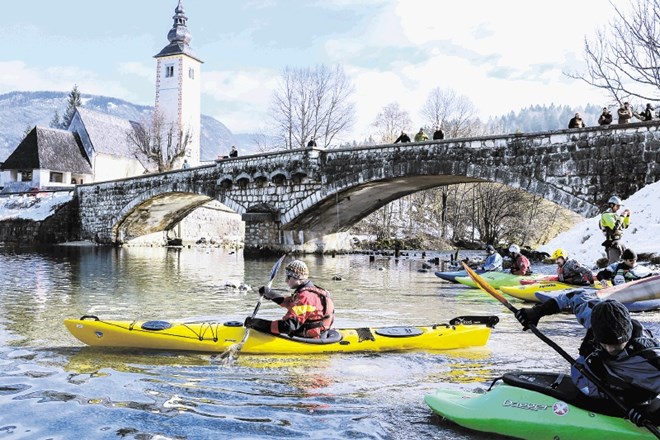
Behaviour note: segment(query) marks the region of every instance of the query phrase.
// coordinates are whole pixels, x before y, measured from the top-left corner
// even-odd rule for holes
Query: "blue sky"
[[[359,139],[372,133],[369,125],[384,106],[395,101],[410,113],[415,127],[421,119],[420,109],[432,88],[451,89],[470,98],[483,120],[534,104],[611,104],[603,94],[586,84],[563,76],[562,72],[583,71],[583,49],[585,35],[590,38],[613,18],[613,8],[602,0],[555,0],[551,2],[501,0],[446,1],[438,0],[255,0],[237,1],[183,0],[192,38],[191,46],[202,60],[202,113],[215,117],[235,133],[266,130],[269,101],[283,67],[342,64],[354,85],[358,120],[351,136]],[[154,105],[155,56],[166,44],[177,0],[124,0],[102,1],[78,0],[45,1],[25,0],[2,2],[0,73],[0,92],[45,90],[68,91],[77,83],[81,92],[121,98],[139,104]]]

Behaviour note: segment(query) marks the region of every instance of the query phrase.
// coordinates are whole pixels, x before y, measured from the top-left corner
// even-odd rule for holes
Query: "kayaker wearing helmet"
[[[612,196],[608,201],[608,209],[603,212],[599,222],[599,226],[606,238],[602,244],[605,248],[605,251],[608,258],[608,265],[618,261],[625,247],[620,242],[624,229],[628,229],[630,222],[630,209],[625,209],[620,216],[617,212],[620,208],[622,203],[620,198],[616,196]]]
[[[645,267],[637,265],[637,255],[632,249],[625,249],[622,254],[622,261],[611,264],[597,274],[597,278],[599,281],[610,280],[613,285],[617,285],[647,277],[652,275],[652,271]]]
[[[615,300],[600,300],[594,292],[580,289],[569,292],[530,308],[520,308],[515,316],[527,330],[529,324],[536,325],[541,317],[557,313],[561,310],[570,309],[575,313],[577,319],[587,330],[579,351],[580,355],[576,363],[587,369],[595,376],[627,405],[633,408],[627,417],[639,425],[646,416],[657,424],[660,417],[660,402],[657,398],[660,393],[660,341],[638,321],[631,318],[626,306]],[[576,368],[572,367],[572,379],[581,392],[588,396],[605,399],[605,394]]]
[[[513,244],[509,248],[509,253],[510,251],[512,261],[510,269],[511,274],[518,275],[522,276],[531,274],[530,262],[525,256],[520,253],[520,249],[518,245]]]
[[[502,263],[503,261],[501,256],[492,245],[487,245],[485,249],[488,255],[482,267],[482,270],[489,271],[498,271],[502,270]]]
[[[256,318],[246,318],[245,326],[267,333],[312,338],[320,338],[322,333],[330,329],[334,319],[334,305],[328,291],[314,285],[309,278],[309,271],[307,265],[299,260],[294,260],[285,267],[287,284],[294,291],[292,295],[286,297],[265,286],[260,287],[259,291],[264,297],[287,309],[287,313],[281,319],[272,321]]]
[[[568,259],[568,254],[564,249],[560,248],[553,251],[552,259],[557,263],[557,271],[558,281],[570,284],[579,285],[589,285],[593,287],[594,283],[594,279],[592,271],[574,259]]]

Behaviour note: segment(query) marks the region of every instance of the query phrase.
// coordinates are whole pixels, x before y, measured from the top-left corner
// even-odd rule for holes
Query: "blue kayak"
[[[454,283],[458,283],[455,277],[467,277],[468,275],[465,270],[461,270],[457,271],[435,272],[436,276],[446,281]],[[474,270],[478,274],[482,274],[486,272],[485,270]]]

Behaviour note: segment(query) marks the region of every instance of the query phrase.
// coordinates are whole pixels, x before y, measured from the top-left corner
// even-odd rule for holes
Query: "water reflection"
[[[63,248],[28,251],[0,248],[0,396],[0,437],[35,439],[52,438],[253,438],[279,439],[291,437],[381,439],[433,438],[437,439],[494,438],[460,429],[436,418],[423,402],[423,394],[433,392],[440,382],[471,389],[484,389],[493,378],[513,369],[566,369],[565,361],[530,334],[523,333],[508,311],[483,293],[442,282],[431,273],[419,273],[422,257],[368,260],[368,256],[304,257],[316,282],[331,291],[338,309],[337,324],[343,327],[445,323],[457,315],[496,314],[501,318],[486,347],[431,353],[424,352],[376,354],[295,356],[252,356],[241,354],[230,365],[209,354],[109,350],[84,347],[65,330],[62,319],[91,313],[107,319],[178,319],[197,316],[216,316],[224,320],[243,320],[253,309],[257,299],[256,288],[267,282],[273,259],[243,261],[242,256],[217,249],[188,249],[173,251],[160,248]],[[549,317],[542,329],[572,354],[576,353],[582,331],[569,316]],[[263,306],[258,316],[271,319],[281,316],[284,310],[270,303]],[[658,314],[643,314],[642,320],[657,330]],[[242,282],[254,288],[249,292],[228,287]],[[282,274],[274,281],[274,288],[286,289]],[[344,280],[332,280],[338,273]]]

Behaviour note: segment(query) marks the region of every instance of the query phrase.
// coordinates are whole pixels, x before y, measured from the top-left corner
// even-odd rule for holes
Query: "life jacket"
[[[623,217],[608,208],[602,215],[599,224],[600,229],[602,230],[607,240],[611,241],[620,240],[622,236],[624,227],[623,221]],[[603,225],[602,220],[604,218],[612,218],[613,227],[605,226]]]
[[[295,293],[299,294],[305,291],[313,293],[318,296],[323,307],[322,317],[315,319],[309,319],[304,322],[296,332],[296,336],[313,337],[319,337],[321,333],[330,329],[334,321],[334,304],[329,295],[329,292],[322,288],[312,285],[305,285]]]
[[[605,365],[608,361],[608,354],[592,339],[587,342],[587,338],[594,338],[590,328],[586,336],[585,340],[580,348],[580,352],[585,358],[586,363],[590,369],[604,385],[622,397],[625,402],[633,404],[643,403],[656,397],[656,393],[651,391],[631,384],[618,377],[611,375]],[[625,347],[628,359],[639,355],[660,371],[660,342],[651,335],[638,321],[633,319],[633,335]],[[592,351],[586,356],[582,351]],[[618,361],[614,360],[610,362],[616,363]]]

